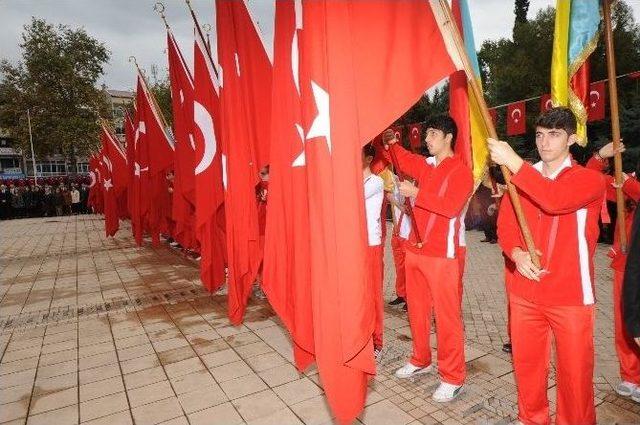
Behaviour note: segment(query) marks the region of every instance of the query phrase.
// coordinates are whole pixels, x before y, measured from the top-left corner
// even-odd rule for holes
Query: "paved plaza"
[[[295,370],[288,335],[266,301],[251,300],[243,326],[233,327],[227,322],[225,295],[209,295],[200,287],[197,262],[168,246],[137,248],[126,223],[114,238],[105,238],[102,218],[90,215],[0,222],[1,279],[0,292],[0,423],[13,425],[118,424],[213,425],[251,424],[274,425],[333,423],[315,368],[302,375]],[[465,392],[454,402],[439,405],[429,397],[439,381],[433,372],[408,381],[395,378],[393,372],[405,362],[410,351],[411,337],[405,313],[401,309],[385,308],[385,347],[359,423],[370,425],[397,424],[508,424],[517,418],[516,390],[510,356],[500,351],[506,340],[506,307],[502,277],[503,263],[498,246],[479,242],[483,235],[473,231],[468,233],[469,248],[463,305],[468,376]],[[616,395],[612,388],[618,381],[613,339],[611,273],[604,245],[597,251],[596,394],[598,423],[640,423],[640,405]],[[394,266],[387,248],[385,267],[385,300],[393,299]],[[548,392],[554,406],[555,386],[552,368]]]

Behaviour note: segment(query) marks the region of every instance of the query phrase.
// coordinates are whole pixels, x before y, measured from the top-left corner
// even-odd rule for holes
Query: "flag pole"
[[[27,109],[27,116],[29,133],[30,143],[31,152],[32,158],[32,162],[34,174],[34,185],[38,187],[37,180],[37,176],[36,161],[35,157],[33,141],[32,130],[30,115],[30,111],[31,110]]]
[[[208,38],[209,37],[205,38],[194,11],[191,4],[191,0],[185,0],[190,12],[194,25],[195,29],[199,35],[201,39],[205,42],[205,45],[210,62],[215,65],[215,63],[213,60],[211,52],[210,43],[207,42]],[[217,66],[213,66],[213,71],[215,74],[216,78],[219,78]]]
[[[611,2],[608,0],[603,1],[603,16],[605,28],[605,44],[607,64],[611,121],[613,149],[615,153],[614,158],[614,171],[616,186],[617,224],[617,229],[619,233],[620,246],[623,253],[627,253],[627,241],[625,217],[625,207],[624,196],[622,190],[623,179],[622,172],[622,162],[621,153],[617,150],[620,146],[620,128],[619,119],[618,96],[616,76],[616,68],[611,13]]]
[[[443,25],[448,25],[453,38],[454,47],[462,61],[463,67],[473,94],[479,105],[483,120],[491,138],[498,140],[497,133],[489,112],[483,93],[477,82],[460,33],[458,28],[453,18],[452,13],[447,0],[439,0],[440,6],[445,15],[446,21]],[[501,165],[500,168],[504,177],[517,220],[521,230],[526,246],[528,252],[534,265],[540,268],[540,260],[535,248],[535,244],[521,205],[520,198],[515,187],[511,182],[511,173],[506,166]]]
[[[169,126],[152,92],[149,90],[147,81],[138,64],[135,56],[130,56],[128,60],[134,64],[143,83],[143,88],[151,102],[151,106],[154,111],[157,115],[160,120],[163,127],[163,131],[166,133]],[[171,136],[167,135],[167,139],[171,140]]]

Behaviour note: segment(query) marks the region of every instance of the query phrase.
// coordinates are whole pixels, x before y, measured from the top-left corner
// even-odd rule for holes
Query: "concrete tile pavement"
[[[224,295],[207,295],[200,286],[195,262],[166,246],[136,248],[126,224],[115,238],[104,238],[103,222],[97,215],[46,219],[28,219],[0,222],[0,423],[21,424],[53,423],[90,424],[324,424],[332,421],[315,368],[300,375],[293,366],[290,345],[286,332],[266,302],[252,300],[243,326],[228,326]],[[517,398],[510,358],[500,350],[506,339],[506,305],[502,280],[502,260],[497,246],[480,243],[481,235],[468,231],[469,244],[463,310],[466,335],[466,355],[469,377],[464,394],[449,405],[432,402],[431,393],[438,383],[437,375],[427,374],[411,380],[397,380],[392,373],[405,362],[410,350],[410,333],[405,315],[399,308],[385,308],[385,348],[380,360],[378,375],[372,380],[366,408],[358,420],[359,424],[508,423],[515,419]],[[605,247],[597,248],[596,396],[599,423],[640,423],[640,405],[616,395],[612,388],[618,381],[613,341],[611,276]],[[385,260],[385,299],[393,299],[393,263],[388,248]],[[550,399],[556,396],[553,370],[549,382]]]

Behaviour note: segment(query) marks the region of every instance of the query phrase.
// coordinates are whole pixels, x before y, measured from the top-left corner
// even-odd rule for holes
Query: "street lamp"
[[[28,127],[29,131],[30,143],[31,152],[32,156],[32,160],[34,175],[34,185],[38,187],[37,180],[37,173],[35,156],[33,143],[32,130],[30,116],[30,111],[31,110],[27,109]]]

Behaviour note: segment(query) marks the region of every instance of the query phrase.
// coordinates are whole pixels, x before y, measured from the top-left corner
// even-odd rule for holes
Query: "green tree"
[[[85,155],[95,147],[99,140],[99,116],[110,118],[111,113],[107,103],[105,93],[97,87],[97,81],[103,74],[105,64],[109,61],[110,53],[104,44],[89,36],[84,29],[73,29],[63,25],[54,26],[41,19],[32,18],[31,22],[24,26],[21,46],[23,59],[15,65],[4,59],[0,63],[0,126],[7,129],[14,138],[26,149],[29,140],[26,111],[30,111],[32,124],[34,145],[37,156],[58,153],[69,156]]]
[[[149,89],[153,95],[168,125],[172,125],[173,120],[172,115],[171,90],[169,77],[166,68],[164,74],[160,76],[157,65],[151,65],[151,77],[148,81]]]

